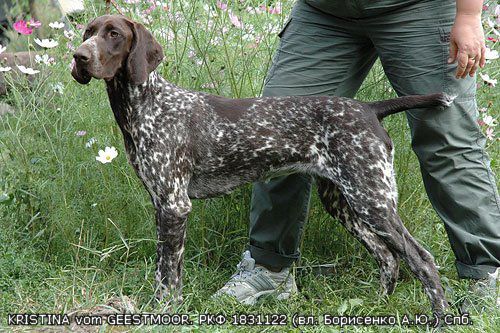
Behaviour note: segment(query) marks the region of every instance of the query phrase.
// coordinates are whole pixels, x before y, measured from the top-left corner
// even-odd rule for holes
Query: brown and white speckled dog
[[[191,199],[212,197],[226,193],[243,184],[266,177],[275,172],[305,172],[316,176],[321,199],[328,212],[340,221],[374,256],[380,266],[382,290],[389,294],[394,290],[399,268],[399,258],[405,260],[414,274],[422,283],[435,312],[441,314],[448,307],[432,256],[406,231],[397,213],[397,193],[393,167],[393,147],[390,139],[380,122],[385,116],[411,108],[448,106],[452,99],[444,94],[406,97],[371,103],[336,97],[286,97],[231,99],[183,89],[167,82],[154,71],[163,58],[162,49],[151,34],[141,25],[121,16],[102,16],[92,21],[85,31],[82,44],[75,53],[72,74],[79,83],[86,84],[92,77],[105,80],[112,110],[123,135],[128,158],[147,189],[155,206],[158,239],[156,277],[158,298],[180,298],[182,267],[187,216],[191,209]]]

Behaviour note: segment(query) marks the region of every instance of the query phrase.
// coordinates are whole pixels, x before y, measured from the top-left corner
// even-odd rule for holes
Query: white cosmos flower
[[[489,85],[493,87],[495,87],[496,83],[497,83],[497,79],[490,78],[488,74],[484,74],[480,73],[479,76],[480,74],[481,79],[487,83]]]
[[[275,34],[279,32],[280,31],[280,27],[276,24],[270,23],[269,22],[265,28],[265,30],[272,34]]]
[[[0,67],[0,72],[7,72],[11,70],[13,68],[9,67]]]
[[[485,115],[482,120],[488,126],[492,127],[497,126],[497,121],[490,115]]]
[[[499,58],[499,52],[496,50],[492,50],[487,47],[486,46],[485,58],[488,60],[494,60]]]
[[[60,82],[58,82],[51,85],[51,86],[54,91],[55,92],[60,94],[61,95],[65,94],[64,93],[64,87],[62,83]]]
[[[38,70],[20,65],[16,65],[19,70],[23,73],[25,74],[32,75],[39,73],[40,71]]]
[[[106,163],[110,163],[118,154],[118,153],[115,147],[106,147],[104,151],[103,150],[99,150],[98,154],[100,155],[96,157],[96,160],[104,164]]]
[[[37,38],[35,38],[34,41],[40,46],[44,48],[53,48],[57,46],[58,46],[58,42],[52,39],[43,39],[41,40]]]
[[[252,34],[248,33],[246,35],[245,33],[242,37],[243,40],[246,41],[251,41],[255,39],[255,38]]]
[[[487,23],[489,27],[494,29],[495,27],[495,23],[491,20],[492,19],[488,17],[487,19]]]
[[[49,26],[54,29],[62,29],[65,25],[64,23],[60,22],[56,22],[58,21],[49,23]]]
[[[0,43],[0,55],[2,53],[6,50],[6,46],[2,46]]]
[[[208,83],[206,83],[201,85],[202,88],[209,89],[215,89],[216,87],[216,85],[212,82]]]
[[[36,63],[42,63],[46,65],[50,65],[54,64],[55,60],[54,58],[50,57],[48,56],[50,55],[45,54],[41,56],[37,54],[34,59]]]
[[[75,36],[75,33],[73,31],[69,30],[64,30],[64,32],[63,33],[66,38],[70,40],[73,40]]]

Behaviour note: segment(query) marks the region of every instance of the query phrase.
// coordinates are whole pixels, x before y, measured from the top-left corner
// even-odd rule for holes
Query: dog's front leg
[[[156,296],[159,301],[163,300],[172,301],[178,303],[182,302],[182,270],[186,231],[186,224],[188,215],[191,209],[191,204],[186,194],[172,193],[167,196],[167,202],[161,202],[155,203],[156,209],[157,236],[158,240],[157,247],[157,257],[155,278],[156,280]]]

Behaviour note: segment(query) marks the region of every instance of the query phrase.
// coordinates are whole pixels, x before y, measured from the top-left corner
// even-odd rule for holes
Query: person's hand
[[[485,47],[484,34],[481,22],[481,18],[480,14],[475,15],[457,14],[450,36],[450,49],[448,63],[453,63],[458,60],[458,67],[456,73],[456,78],[464,78],[468,75],[473,76],[477,70],[478,66],[483,68],[485,64]]]

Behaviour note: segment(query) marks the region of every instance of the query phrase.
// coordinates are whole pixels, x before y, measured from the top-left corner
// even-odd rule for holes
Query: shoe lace
[[[238,263],[236,267],[237,269],[236,273],[232,275],[231,280],[238,280],[243,279],[243,280],[253,275],[255,272],[254,273],[255,267],[255,261],[251,256],[249,251],[245,251],[242,260]]]

